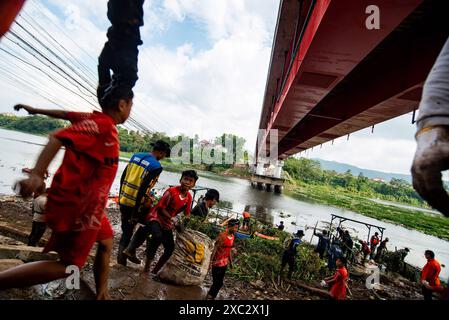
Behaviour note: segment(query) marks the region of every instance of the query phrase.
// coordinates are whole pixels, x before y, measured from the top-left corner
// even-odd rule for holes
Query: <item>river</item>
[[[217,189],[220,193],[220,199],[227,201],[232,204],[232,210],[241,211],[249,207],[249,212],[261,220],[276,224],[282,220],[286,226],[286,230],[291,232],[308,227],[313,227],[317,221],[319,227],[325,227],[324,222],[330,222],[331,213],[387,228],[383,236],[389,237],[390,241],[387,247],[391,250],[407,247],[411,250],[405,261],[422,268],[426,261],[423,255],[426,249],[434,250],[437,261],[447,266],[442,269],[441,276],[445,281],[449,276],[449,242],[417,231],[367,217],[345,209],[317,204],[309,201],[284,194],[277,194],[253,189],[248,181],[240,179],[220,176],[205,172],[200,172],[200,177],[196,185]],[[24,176],[20,170],[24,167],[33,167],[39,153],[47,141],[46,137],[38,136],[4,129],[0,129],[0,194],[13,194],[12,186],[16,180]],[[164,171],[160,177],[157,188],[179,183],[180,173]],[[361,239],[367,239],[367,230],[365,226],[347,222],[343,226],[348,228],[352,234]],[[118,172],[111,190],[111,194],[116,194],[119,187],[120,176],[127,162],[120,162]],[[51,164],[49,170],[51,177],[61,162],[64,151],[61,150]],[[306,229],[305,238],[308,242],[312,237],[312,229]],[[312,242],[316,244],[317,238],[313,237]]]

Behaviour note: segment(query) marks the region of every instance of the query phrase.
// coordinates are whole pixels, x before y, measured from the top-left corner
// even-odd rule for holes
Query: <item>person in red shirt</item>
[[[243,219],[242,230],[246,231],[247,229],[248,231],[249,227],[251,216],[249,212],[244,211],[243,214]]]
[[[28,286],[43,283],[70,276],[66,271],[68,266],[76,266],[82,268],[95,242],[99,243],[94,265],[94,272],[98,299],[109,299],[107,280],[109,269],[109,259],[112,248],[113,232],[104,210],[107,202],[108,194],[117,170],[119,153],[119,140],[116,125],[125,122],[129,115],[132,105],[132,91],[129,96],[117,96],[106,101],[102,107],[102,112],[84,113],[37,109],[23,105],[14,106],[16,110],[25,109],[31,114],[41,114],[71,121],[71,125],[50,134],[49,141],[40,155],[35,166],[28,178],[17,183],[21,195],[26,198],[42,187],[46,169],[63,145],[66,149],[63,160],[53,179],[48,195],[46,210],[46,223],[53,232],[43,252],[56,251],[59,256],[59,261],[41,261],[24,264],[0,273],[0,289]]]
[[[370,242],[370,254],[371,252],[370,258],[373,259],[374,259],[375,253],[377,247],[380,242],[379,236],[378,232],[374,232],[376,233],[371,237]]]
[[[346,292],[348,276],[348,272],[345,266],[347,261],[345,257],[341,257],[336,260],[337,269],[334,276],[325,279],[325,281],[330,287],[329,293],[332,299],[339,300],[346,300]]]
[[[228,228],[217,236],[214,249],[211,255],[211,264],[213,283],[209,290],[208,294],[206,299],[211,300],[215,299],[219,291],[223,285],[224,278],[227,268],[228,264],[232,269],[233,263],[231,253],[235,237],[235,233],[238,229],[239,225],[239,219],[231,219],[228,223]]]
[[[427,260],[426,264],[422,270],[421,274],[422,292],[423,292],[424,300],[432,300],[432,296],[434,291],[439,291],[441,284],[439,278],[439,274],[441,271],[441,267],[438,261],[434,259],[435,255],[433,251],[429,250],[425,250],[425,256]]]
[[[173,232],[174,225],[173,218],[184,211],[186,219],[185,224],[187,223],[189,218],[192,204],[192,197],[189,190],[194,187],[198,178],[196,171],[192,170],[187,170],[182,172],[179,186],[169,188],[155,206],[148,213],[146,219],[146,225],[139,228],[133,236],[128,247],[122,252],[126,256],[132,256],[136,249],[141,246],[146,239],[151,235],[151,239],[147,241],[146,254],[146,259],[144,268],[144,272],[148,273],[150,269],[150,265],[155,256],[158,249],[161,244],[164,246],[164,252],[151,272],[156,274],[168,260],[172,254],[175,246]],[[182,232],[182,222],[176,225],[178,231]]]

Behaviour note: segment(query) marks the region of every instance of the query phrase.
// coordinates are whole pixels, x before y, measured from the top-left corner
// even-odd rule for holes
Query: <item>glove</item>
[[[441,212],[447,217],[449,217],[449,197],[443,186],[441,172],[442,171],[449,169],[449,127],[440,126],[424,128],[416,134],[417,148],[413,161],[412,170],[413,186],[423,199],[424,199],[433,207]]]

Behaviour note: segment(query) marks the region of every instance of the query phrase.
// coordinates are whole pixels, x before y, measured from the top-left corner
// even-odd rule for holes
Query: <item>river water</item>
[[[325,222],[329,222],[332,213],[338,215],[376,225],[386,228],[384,236],[389,237],[390,241],[387,247],[391,250],[407,247],[411,250],[405,261],[422,268],[426,261],[423,255],[426,249],[434,250],[436,259],[448,267],[442,268],[441,276],[445,281],[449,276],[449,242],[441,239],[399,226],[370,218],[345,209],[317,204],[304,199],[283,194],[279,194],[253,189],[248,181],[236,178],[222,177],[206,172],[199,172],[200,177],[196,185],[217,189],[220,193],[220,199],[229,202],[234,211],[242,211],[246,208],[254,216],[261,220],[275,224],[283,220],[287,231],[293,232],[299,229],[305,229],[305,240],[316,243],[317,239],[312,236],[312,230],[306,227],[314,227],[318,221],[318,228],[326,228]],[[48,138],[9,130],[0,129],[0,194],[13,194],[12,186],[16,180],[24,176],[20,170],[24,167],[33,167],[39,153],[47,141]],[[181,175],[175,172],[163,171],[156,188],[177,184]],[[363,225],[359,225],[349,222],[344,222],[343,227],[348,228],[352,234],[361,239],[367,239],[367,228]],[[120,176],[127,162],[120,162],[118,172],[111,190],[112,195],[118,193]],[[51,164],[49,170],[51,177],[61,162],[64,150],[61,150]]]

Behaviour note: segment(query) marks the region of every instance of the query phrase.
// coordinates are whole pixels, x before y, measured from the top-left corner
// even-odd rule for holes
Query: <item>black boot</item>
[[[123,250],[126,248],[122,245],[119,245],[117,257],[117,263],[121,265],[126,266],[127,264],[127,259],[123,254]]]

